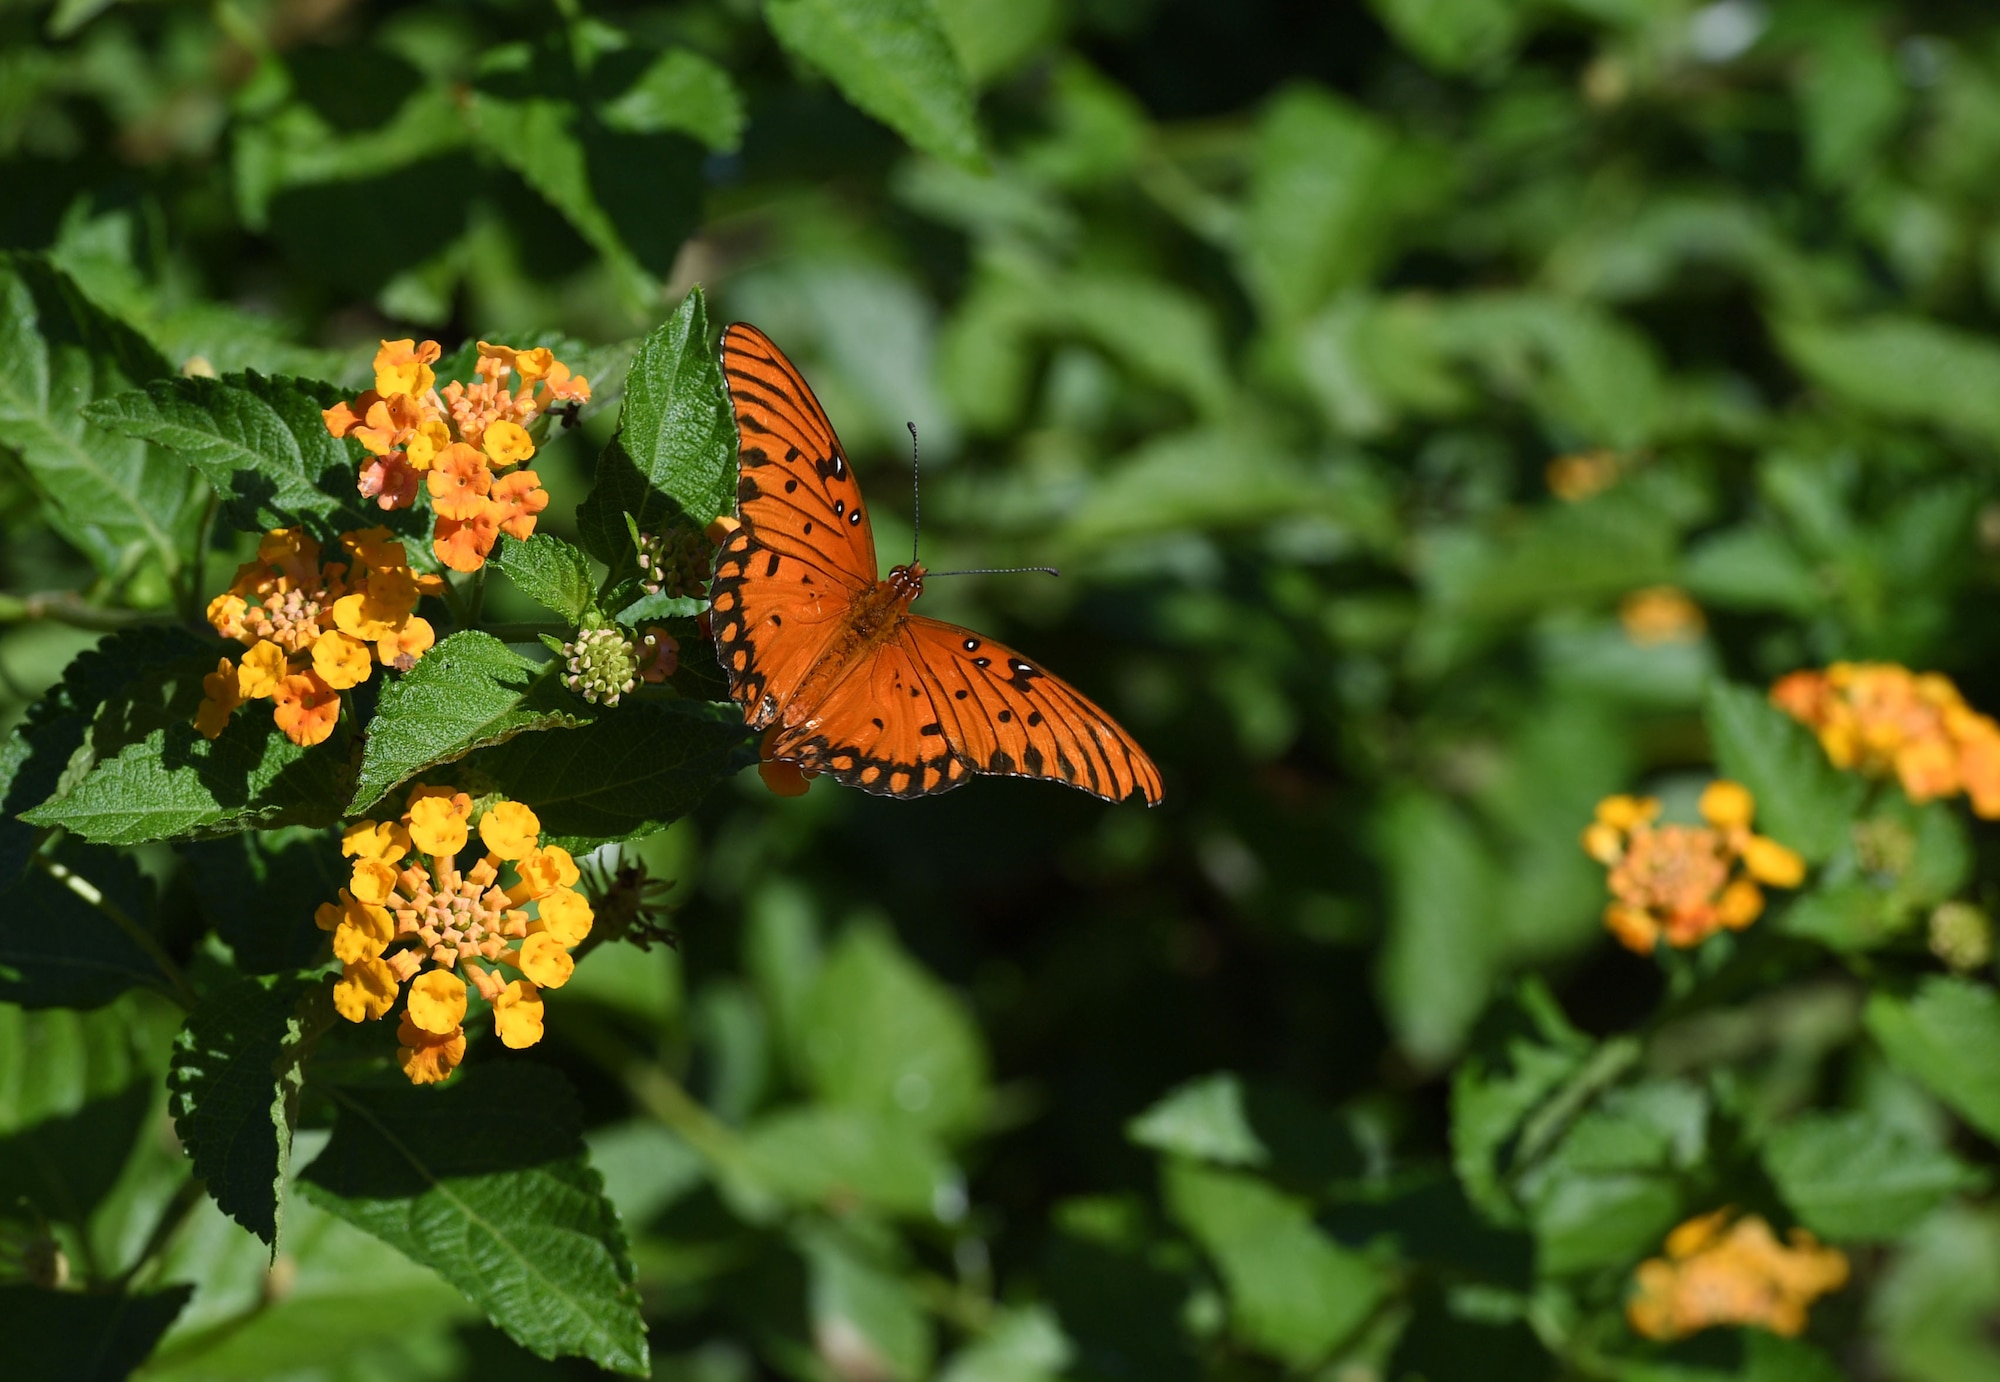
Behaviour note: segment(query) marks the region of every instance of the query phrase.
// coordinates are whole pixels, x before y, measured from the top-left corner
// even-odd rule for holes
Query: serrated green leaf
[[[1990,1057],[2000,1046],[2000,997],[1990,988],[1964,979],[1932,976],[1907,995],[1878,992],[1870,998],[1866,1011],[1866,1027],[1896,1066],[1920,1082],[1988,1138],[2000,1142],[2000,1069]]]
[[[938,1136],[967,1131],[982,1115],[988,1094],[986,1055],[977,1030],[959,999],[908,956],[885,929],[857,924],[842,935],[820,967],[802,1013],[797,1037],[801,1074],[825,1101],[901,1119]]]
[[[1241,1081],[1233,1074],[1224,1072],[1194,1080],[1174,1090],[1125,1126],[1128,1139],[1148,1148],[1224,1165],[1257,1166],[1269,1161],[1269,1152],[1248,1120]]]
[[[194,1293],[193,1284],[176,1285],[154,1293],[135,1295],[50,1290],[21,1283],[0,1284],[0,1327],[8,1341],[9,1372],[41,1382],[118,1382],[136,1369],[146,1358]]]
[[[522,593],[575,626],[593,605],[596,584],[587,554],[549,533],[536,532],[526,543],[507,536],[492,559]]]
[[[64,877],[39,862],[0,897],[0,1000],[28,1007],[98,1007],[133,987],[170,988],[170,982],[151,952],[105,911],[116,908],[137,929],[150,934],[155,927],[153,887],[127,855],[66,839],[50,860]]]
[[[545,664],[532,662],[487,633],[469,630],[451,635],[422,656],[412,670],[385,684],[364,746],[359,779],[348,811],[365,811],[397,785],[420,773],[527,732],[586,724],[592,709],[563,689]]]
[[[1453,1074],[1451,1101],[1451,1139],[1454,1168],[1468,1199],[1492,1220],[1506,1225],[1520,1218],[1505,1187],[1511,1151],[1534,1112],[1586,1067],[1592,1051],[1590,1040],[1571,1026],[1540,981],[1528,980],[1482,1024],[1471,1051]]]
[[[740,1145],[741,1169],[760,1186],[797,1205],[826,1208],[857,1200],[882,1212],[911,1219],[934,1219],[943,1196],[955,1185],[955,1174],[939,1146],[910,1122],[855,1109],[821,1106],[807,1106],[778,1111],[757,1120],[745,1132]]]
[[[898,131],[913,147],[972,169],[984,167],[970,84],[933,5],[921,0],[765,0],[764,13],[771,30],[789,53],[825,73],[852,104]]]
[[[479,750],[464,760],[463,780],[475,780],[535,808],[549,840],[581,853],[607,842],[633,839],[659,831],[693,809],[715,784],[755,762],[754,746],[735,706],[703,703],[636,701],[577,727],[517,736],[497,746]]]
[[[622,1229],[584,1152],[579,1104],[567,1081],[551,1067],[514,1061],[472,1066],[444,1088],[340,1088],[332,1093],[338,1108],[332,1141],[299,1178],[311,1201],[380,1238],[445,1277],[523,1347],[544,1358],[573,1354],[627,1375],[646,1375],[648,1346]]]
[[[32,1012],[0,1004],[0,1204],[12,1208],[23,1201],[49,1220],[82,1226],[113,1186],[131,1153],[132,1144],[153,1109],[153,1080],[132,1032],[133,1014],[128,1004],[87,1013],[59,1010]]]
[[[1163,1169],[1163,1195],[1170,1213],[1214,1259],[1228,1290],[1233,1331],[1244,1343],[1301,1369],[1322,1361],[1368,1317],[1388,1285],[1381,1272],[1365,1258],[1339,1245],[1316,1227],[1308,1204],[1278,1191],[1254,1176],[1171,1160]]]
[[[302,1002],[323,983],[315,976],[268,976],[239,978],[206,994],[179,1031],[167,1079],[175,1129],[207,1191],[227,1214],[277,1251],[305,1058],[311,1043],[332,1017],[326,1001],[307,1011]]]
[[[626,514],[642,528],[656,531],[679,518],[700,530],[719,515],[733,512],[737,462],[737,431],[715,351],[710,339],[704,298],[699,287],[692,289],[672,317],[646,338],[628,371],[618,431],[598,460],[594,488],[578,510],[577,522],[586,550],[617,572],[629,570],[632,557]]]
[[[615,617],[616,621],[629,627],[636,627],[642,623],[667,619],[684,619],[697,615],[706,609],[706,600],[691,596],[672,596],[661,594],[645,595],[618,610]]]
[[[258,533],[303,524],[324,540],[337,532],[374,527],[384,515],[364,507],[356,489],[358,467],[366,455],[356,443],[330,435],[320,412],[343,398],[342,391],[327,383],[251,372],[222,378],[175,378],[155,380],[141,388],[98,400],[84,409],[85,418],[107,430],[156,443],[174,453],[203,476],[222,499],[222,517],[237,530]]]
[[[108,432],[87,422],[78,410],[87,402],[171,373],[168,363],[133,330],[94,307],[67,276],[36,255],[0,254],[0,356],[11,363],[0,380],[0,444],[16,452],[50,505],[50,521],[107,576],[124,576],[136,561],[150,555],[170,579],[177,578],[200,517],[196,481],[183,467],[139,441]]]
[[[68,794],[23,816],[36,825],[65,827],[86,841],[122,845],[213,836],[244,829],[294,825],[326,826],[338,820],[348,778],[346,735],[340,726],[328,741],[306,749],[294,744],[278,731],[259,702],[239,712],[216,740],[206,740],[187,722],[156,729],[97,766]]]
[[[1703,715],[1714,748],[1719,776],[1742,783],[1755,798],[1755,829],[1800,852],[1810,862],[1824,861],[1845,842],[1865,788],[1858,777],[1835,770],[1812,735],[1758,690],[1717,681],[1710,688]]]
[[[1806,1227],[1831,1241],[1890,1239],[1908,1230],[1948,1198],[1976,1182],[1966,1166],[1944,1150],[1866,1112],[1806,1112],[1774,1129],[1763,1152],[1763,1162],[1780,1194]]]

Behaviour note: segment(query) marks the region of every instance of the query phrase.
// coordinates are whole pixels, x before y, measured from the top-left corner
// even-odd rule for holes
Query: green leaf
[[[853,105],[895,129],[914,147],[976,171],[984,165],[969,83],[933,4],[923,0],[765,0],[764,13],[771,30],[789,53],[825,73]]]
[[[0,1331],[7,1340],[8,1369],[15,1375],[43,1382],[116,1382],[130,1375],[147,1357],[194,1293],[193,1284],[174,1285],[158,1292],[136,1295],[49,1290],[21,1283],[0,1284]]]
[[[90,1013],[55,1010],[32,1012],[0,1004],[0,1203],[10,1212],[22,1201],[51,1221],[82,1227],[110,1191],[130,1157],[133,1143],[153,1110],[153,1077],[134,1037],[132,1007],[124,1004]]]
[[[755,762],[754,746],[735,706],[697,702],[638,701],[575,728],[521,735],[468,756],[463,773],[535,809],[551,842],[581,852],[607,842],[639,838],[662,829],[693,809],[715,784]]]
[[[330,1005],[324,1001],[308,1010],[302,1000],[323,986],[316,976],[271,976],[239,978],[208,993],[179,1030],[167,1080],[175,1129],[207,1191],[225,1212],[277,1251],[305,1058],[313,1041],[331,1019]]]
[[[0,1000],[28,1007],[98,1007],[133,987],[168,988],[171,984],[150,951],[107,914],[106,907],[118,910],[137,928],[150,934],[154,927],[153,888],[129,856],[66,839],[53,857],[54,865],[70,876],[64,880],[38,863],[0,897]]]
[[[1773,610],[1808,617],[1820,608],[1827,594],[1821,578],[1783,535],[1769,526],[1743,526],[1717,533],[1691,546],[1685,557],[1681,581],[1690,594],[1705,605],[1736,609]]]
[[[199,522],[198,485],[184,467],[137,440],[112,434],[86,421],[78,410],[89,402],[171,373],[170,365],[134,331],[94,307],[69,278],[37,256],[0,253],[0,358],[10,362],[0,380],[0,445],[16,452],[49,504],[50,522],[107,576],[122,577],[149,555],[170,579],[177,578]]]
[[[1139,1145],[1193,1159],[1225,1165],[1258,1166],[1268,1161],[1270,1154],[1248,1119],[1241,1082],[1234,1074],[1225,1072],[1194,1080],[1177,1088],[1126,1125],[1126,1137]]]
[[[216,840],[189,842],[178,849],[190,868],[202,915],[230,948],[238,970],[254,974],[277,974],[310,967],[322,957],[328,939],[312,920],[317,906],[334,898],[351,877],[351,867],[341,853],[337,834],[294,827],[264,832],[250,831]]]
[[[294,744],[279,731],[260,701],[239,711],[217,740],[207,741],[186,721],[156,729],[97,766],[68,795],[22,815],[33,824],[64,827],[84,839],[109,845],[220,835],[243,829],[295,824],[325,826],[338,819],[348,777],[346,733],[340,725],[328,741],[307,749]]]
[[[856,924],[840,936],[820,968],[802,1014],[797,1038],[803,1078],[827,1102],[905,1120],[928,1132],[946,1136],[969,1131],[983,1115],[988,1095],[986,1055],[977,1030],[961,1001],[909,957],[885,928]]]
[[[594,489],[578,509],[577,522],[586,550],[618,572],[628,569],[632,559],[626,514],[645,530],[657,531],[678,518],[702,529],[717,516],[733,512],[737,461],[736,429],[715,349],[710,341],[703,294],[698,287],[691,290],[673,316],[644,340],[627,377],[617,433],[598,459]]]
[[[1985,337],[1920,318],[1886,316],[1857,320],[1776,322],[1773,331],[1782,350],[1810,382],[1857,408],[1889,420],[1947,429],[1988,443],[2000,441],[2000,348]]]
[[[1397,209],[1383,194],[1396,144],[1394,134],[1373,115],[1317,87],[1298,84],[1274,98],[1259,120],[1241,235],[1243,273],[1265,317],[1282,324],[1302,321],[1341,288],[1367,280],[1386,247]]]
[[[175,453],[204,477],[222,498],[222,517],[237,530],[259,533],[304,524],[320,537],[374,526],[384,518],[378,510],[364,509],[356,488],[359,463],[366,457],[357,443],[331,436],[320,413],[344,397],[335,386],[287,377],[268,378],[253,371],[225,378],[176,378],[155,380],[144,387],[99,400],[84,409],[84,417],[99,427],[157,444]]]
[[[487,633],[469,630],[451,635],[422,656],[410,672],[386,681],[364,745],[359,777],[348,812],[364,812],[395,787],[422,772],[527,732],[588,723],[591,710],[561,687],[546,664],[532,662]]]
[[[1058,33],[1061,17],[1058,0],[935,0],[938,16],[971,83],[977,87],[1017,69]]]
[[[1376,983],[1398,1039],[1415,1060],[1427,1065],[1441,1064],[1455,1052],[1486,1004],[1497,961],[1498,918],[1493,909],[1499,890],[1494,861],[1463,813],[1439,796],[1411,793],[1392,802],[1379,818],[1376,835],[1390,877],[1392,904],[1389,935],[1379,957]]]
[[[727,71],[689,48],[671,48],[657,55],[620,94],[598,105],[597,114],[609,128],[639,135],[675,131],[695,137],[713,153],[734,153],[740,148],[746,117],[742,96]]]
[[[929,1376],[934,1347],[931,1325],[915,1292],[897,1275],[878,1265],[840,1234],[813,1224],[800,1233],[800,1247],[809,1268],[809,1306],[815,1338],[838,1343],[821,1345],[827,1353],[841,1358],[841,1373],[891,1382],[920,1382]]]
[[[1163,1169],[1162,1192],[1170,1213],[1214,1259],[1228,1289],[1234,1333],[1245,1343],[1300,1369],[1319,1363],[1368,1318],[1387,1287],[1382,1274],[1367,1259],[1340,1246],[1315,1226],[1308,1205],[1249,1175],[1170,1160]]]
[[[1507,55],[1520,33],[1524,10],[1509,0],[1370,0],[1373,9],[1398,42],[1431,67],[1454,74],[1490,68]]]
[[[806,1106],[778,1111],[759,1119],[745,1131],[741,1144],[741,1169],[763,1187],[797,1205],[831,1209],[857,1201],[890,1215],[933,1221],[958,1184],[956,1174],[933,1139],[907,1121],[859,1110],[824,1106]]]
[[[1809,1111],[1774,1128],[1763,1152],[1763,1162],[1781,1196],[1806,1227],[1831,1241],[1884,1240],[1902,1235],[1947,1199],[1977,1183],[1969,1169],[1946,1151],[1868,1113]]]
[[[1003,1310],[985,1333],[957,1353],[944,1368],[938,1382],[1054,1382],[1074,1364],[1076,1352],[1052,1310],[1041,1304]]]
[[[1755,689],[1718,681],[1710,687],[1704,714],[1720,776],[1742,783],[1755,798],[1755,829],[1800,852],[1809,862],[1821,862],[1831,856],[1847,839],[1866,786],[1856,777],[1833,768],[1811,733]]]
[[[1519,1137],[1533,1114],[1586,1067],[1592,1052],[1591,1041],[1571,1026],[1540,980],[1530,979],[1483,1024],[1472,1049],[1453,1074],[1450,1130],[1454,1168],[1468,1199],[1490,1219],[1505,1225],[1520,1220],[1505,1184]]]
[[[340,1088],[332,1093],[339,1108],[331,1141],[299,1178],[308,1198],[440,1273],[517,1342],[538,1356],[581,1355],[612,1371],[642,1376],[647,1372],[647,1340],[622,1230],[585,1156],[577,1097],[558,1071],[534,1063],[510,1061],[472,1066],[445,1088]]]
[[[587,554],[549,533],[536,532],[526,543],[507,536],[493,560],[522,593],[575,626],[593,605],[596,585]]]
[[[1964,979],[1931,976],[1907,996],[1878,991],[1870,998],[1866,1011],[1866,1027],[1897,1067],[1920,1082],[1989,1139],[2000,1141],[2000,1070],[1990,1057],[2000,1046],[2000,999],[1991,988]]]

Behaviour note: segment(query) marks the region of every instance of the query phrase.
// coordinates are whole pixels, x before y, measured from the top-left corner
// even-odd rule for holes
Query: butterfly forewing
[[[852,590],[814,566],[759,545],[747,527],[732,533],[718,557],[711,597],[711,624],[720,660],[729,676],[733,697],[744,707],[746,722],[758,729],[770,725],[817,661],[840,634],[852,605]]]
[[[861,591],[873,586],[879,577],[871,527],[853,471],[823,409],[799,372],[760,330],[739,322],[723,332],[722,363],[739,431],[738,511],[756,544],[819,567],[829,576]]]

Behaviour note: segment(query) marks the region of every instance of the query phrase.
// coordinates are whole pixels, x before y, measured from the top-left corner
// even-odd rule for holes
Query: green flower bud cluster
[[[580,628],[573,641],[562,645],[562,655],[566,674],[563,678],[564,685],[590,703],[616,706],[622,695],[631,692],[637,684],[638,662],[634,646],[626,634],[613,624]]]
[[[1986,913],[1975,905],[1960,901],[1942,903],[1932,914],[1929,923],[1929,946],[1933,953],[1955,972],[1964,973],[1984,968],[1993,958],[1993,925]]]
[[[692,529],[678,526],[659,534],[639,533],[637,562],[640,572],[640,585],[648,595],[686,596],[699,597],[705,594],[706,582],[711,555],[709,545],[704,535]]]

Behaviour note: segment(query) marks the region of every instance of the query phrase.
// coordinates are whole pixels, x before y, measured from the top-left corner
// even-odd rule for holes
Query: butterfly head
[[[922,593],[926,569],[922,564],[914,561],[908,564],[900,564],[892,568],[887,578],[887,582],[904,600],[913,601]]]

